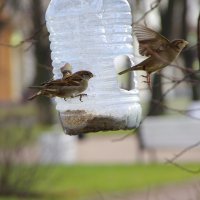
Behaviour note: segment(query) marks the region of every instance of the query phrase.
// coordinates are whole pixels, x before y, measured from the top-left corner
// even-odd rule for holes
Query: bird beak
[[[186,47],[189,43],[190,42],[185,41],[185,45]]]

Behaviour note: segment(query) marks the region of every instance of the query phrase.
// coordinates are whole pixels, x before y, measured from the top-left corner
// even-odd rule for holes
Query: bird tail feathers
[[[141,70],[142,65],[141,67],[141,65],[136,65],[132,67],[118,73],[120,75],[124,74],[128,72],[137,70]]]
[[[131,68],[129,68],[118,73],[120,75],[121,75],[133,70],[132,66]]]
[[[36,93],[28,98],[29,101],[34,99],[38,96],[42,94],[41,93],[40,91]]]
[[[35,94],[31,96],[28,98],[29,101],[32,100],[38,96],[39,95]]]

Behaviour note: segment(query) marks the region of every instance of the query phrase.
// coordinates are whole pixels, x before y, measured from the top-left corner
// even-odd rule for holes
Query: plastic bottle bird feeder
[[[80,102],[79,98],[71,98],[66,101],[60,98],[56,98],[56,109],[59,111],[61,123],[66,134],[73,135],[84,133],[110,130],[131,129],[139,126],[141,115],[141,107],[139,101],[137,86],[134,73],[129,73],[120,77],[118,76],[118,72],[123,69],[124,62],[123,55],[127,55],[131,58],[133,54],[132,37],[132,17],[129,5],[126,0],[51,0],[50,4],[47,10],[46,17],[47,27],[50,34],[49,38],[51,42],[54,78],[57,79],[62,77],[60,69],[65,63],[69,63],[73,66],[72,73],[81,70],[87,70],[92,72],[96,76],[89,81],[88,89],[83,93],[87,93],[87,97],[82,98],[83,102]]]

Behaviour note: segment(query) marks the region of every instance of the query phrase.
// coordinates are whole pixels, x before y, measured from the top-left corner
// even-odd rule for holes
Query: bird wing
[[[81,77],[75,73],[69,76],[65,79],[65,82],[71,86],[80,86],[81,84],[82,79],[83,81],[82,77]]]
[[[152,30],[151,29],[141,25],[137,25],[135,26],[134,27],[134,31],[136,36],[139,43],[139,53],[143,56],[151,56],[156,53],[156,54],[160,52],[165,50],[170,44],[170,41],[166,38],[160,34]]]
[[[54,89],[56,87],[67,86],[71,87],[69,86],[79,86],[81,85],[81,81],[83,80],[81,76],[80,76],[75,73],[75,74],[70,75],[64,79],[58,79],[54,80],[52,79],[48,81],[43,83],[39,86],[32,86],[29,88],[36,89]]]
[[[63,79],[52,80],[42,84],[43,87],[48,87],[63,86],[69,86],[73,85],[75,86],[79,86],[80,84],[78,80],[75,80],[71,78],[70,79],[68,78],[66,79],[63,80]]]
[[[51,80],[45,83],[43,83],[43,86],[46,87],[50,87],[53,86],[51,87],[56,86],[62,86],[66,85],[65,81],[61,79],[57,79],[55,80]]]
[[[43,91],[53,94],[57,94],[59,91],[59,89],[57,88],[45,88]]]

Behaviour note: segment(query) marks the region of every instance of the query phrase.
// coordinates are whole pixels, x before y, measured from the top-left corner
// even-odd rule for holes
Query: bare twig
[[[134,129],[132,133],[125,134],[125,135],[118,138],[112,140],[112,142],[118,142],[123,140],[129,137],[130,136],[131,136],[137,133],[137,129]]]
[[[185,66],[181,66],[176,64],[170,64],[169,67],[174,67],[181,70],[182,71],[186,73],[195,73],[196,71],[191,68],[188,67],[187,69]]]
[[[133,23],[132,25],[137,24],[147,17],[148,14],[150,13],[159,6],[162,0],[156,0],[156,1],[152,3],[150,9],[144,13],[144,15],[134,22]]]
[[[200,120],[200,118],[187,114],[191,111],[195,111],[200,109],[200,108],[198,109],[199,108],[191,109],[184,110],[173,108],[172,108],[164,104],[157,100],[153,100],[153,102],[159,105],[160,106],[161,106],[166,109],[169,110],[173,111],[186,116],[196,120]]]
[[[199,146],[200,146],[200,141],[198,141],[198,142],[185,148],[177,154],[171,159],[166,159],[166,163],[173,165],[179,168],[180,169],[190,173],[196,174],[200,173],[200,168],[196,169],[197,170],[192,170],[181,165],[175,162],[178,158],[182,156],[189,151]]]
[[[0,46],[11,48],[17,48],[21,46],[26,43],[31,43],[31,47],[33,43],[37,42],[37,41],[33,39],[39,34],[46,24],[46,22],[45,22],[42,24],[41,25],[38,30],[33,33],[32,35],[25,39],[21,41],[17,44],[15,45],[3,43],[0,43]]]
[[[162,96],[162,99],[164,97],[170,92],[178,86],[178,85],[187,80],[188,82],[188,78],[192,75],[190,74],[196,74],[200,73],[200,71],[196,71],[192,70],[191,73],[186,74],[182,79],[174,81],[175,82],[173,86],[166,91]]]
[[[193,170],[185,167],[175,162],[171,162],[170,160],[166,160],[167,162],[168,163],[175,166],[176,167],[189,173],[195,174],[199,174],[200,172],[200,168],[196,170]]]
[[[200,141],[198,141],[198,142],[190,146],[189,146],[181,151],[177,154],[171,159],[167,159],[169,161],[170,160],[170,162],[174,162],[176,160],[184,154],[189,151],[193,149],[198,146],[200,146]]]
[[[189,77],[187,76],[184,77],[180,80],[176,82],[175,83],[172,87],[167,90],[162,96],[162,99],[170,92],[174,89],[181,83]]]

